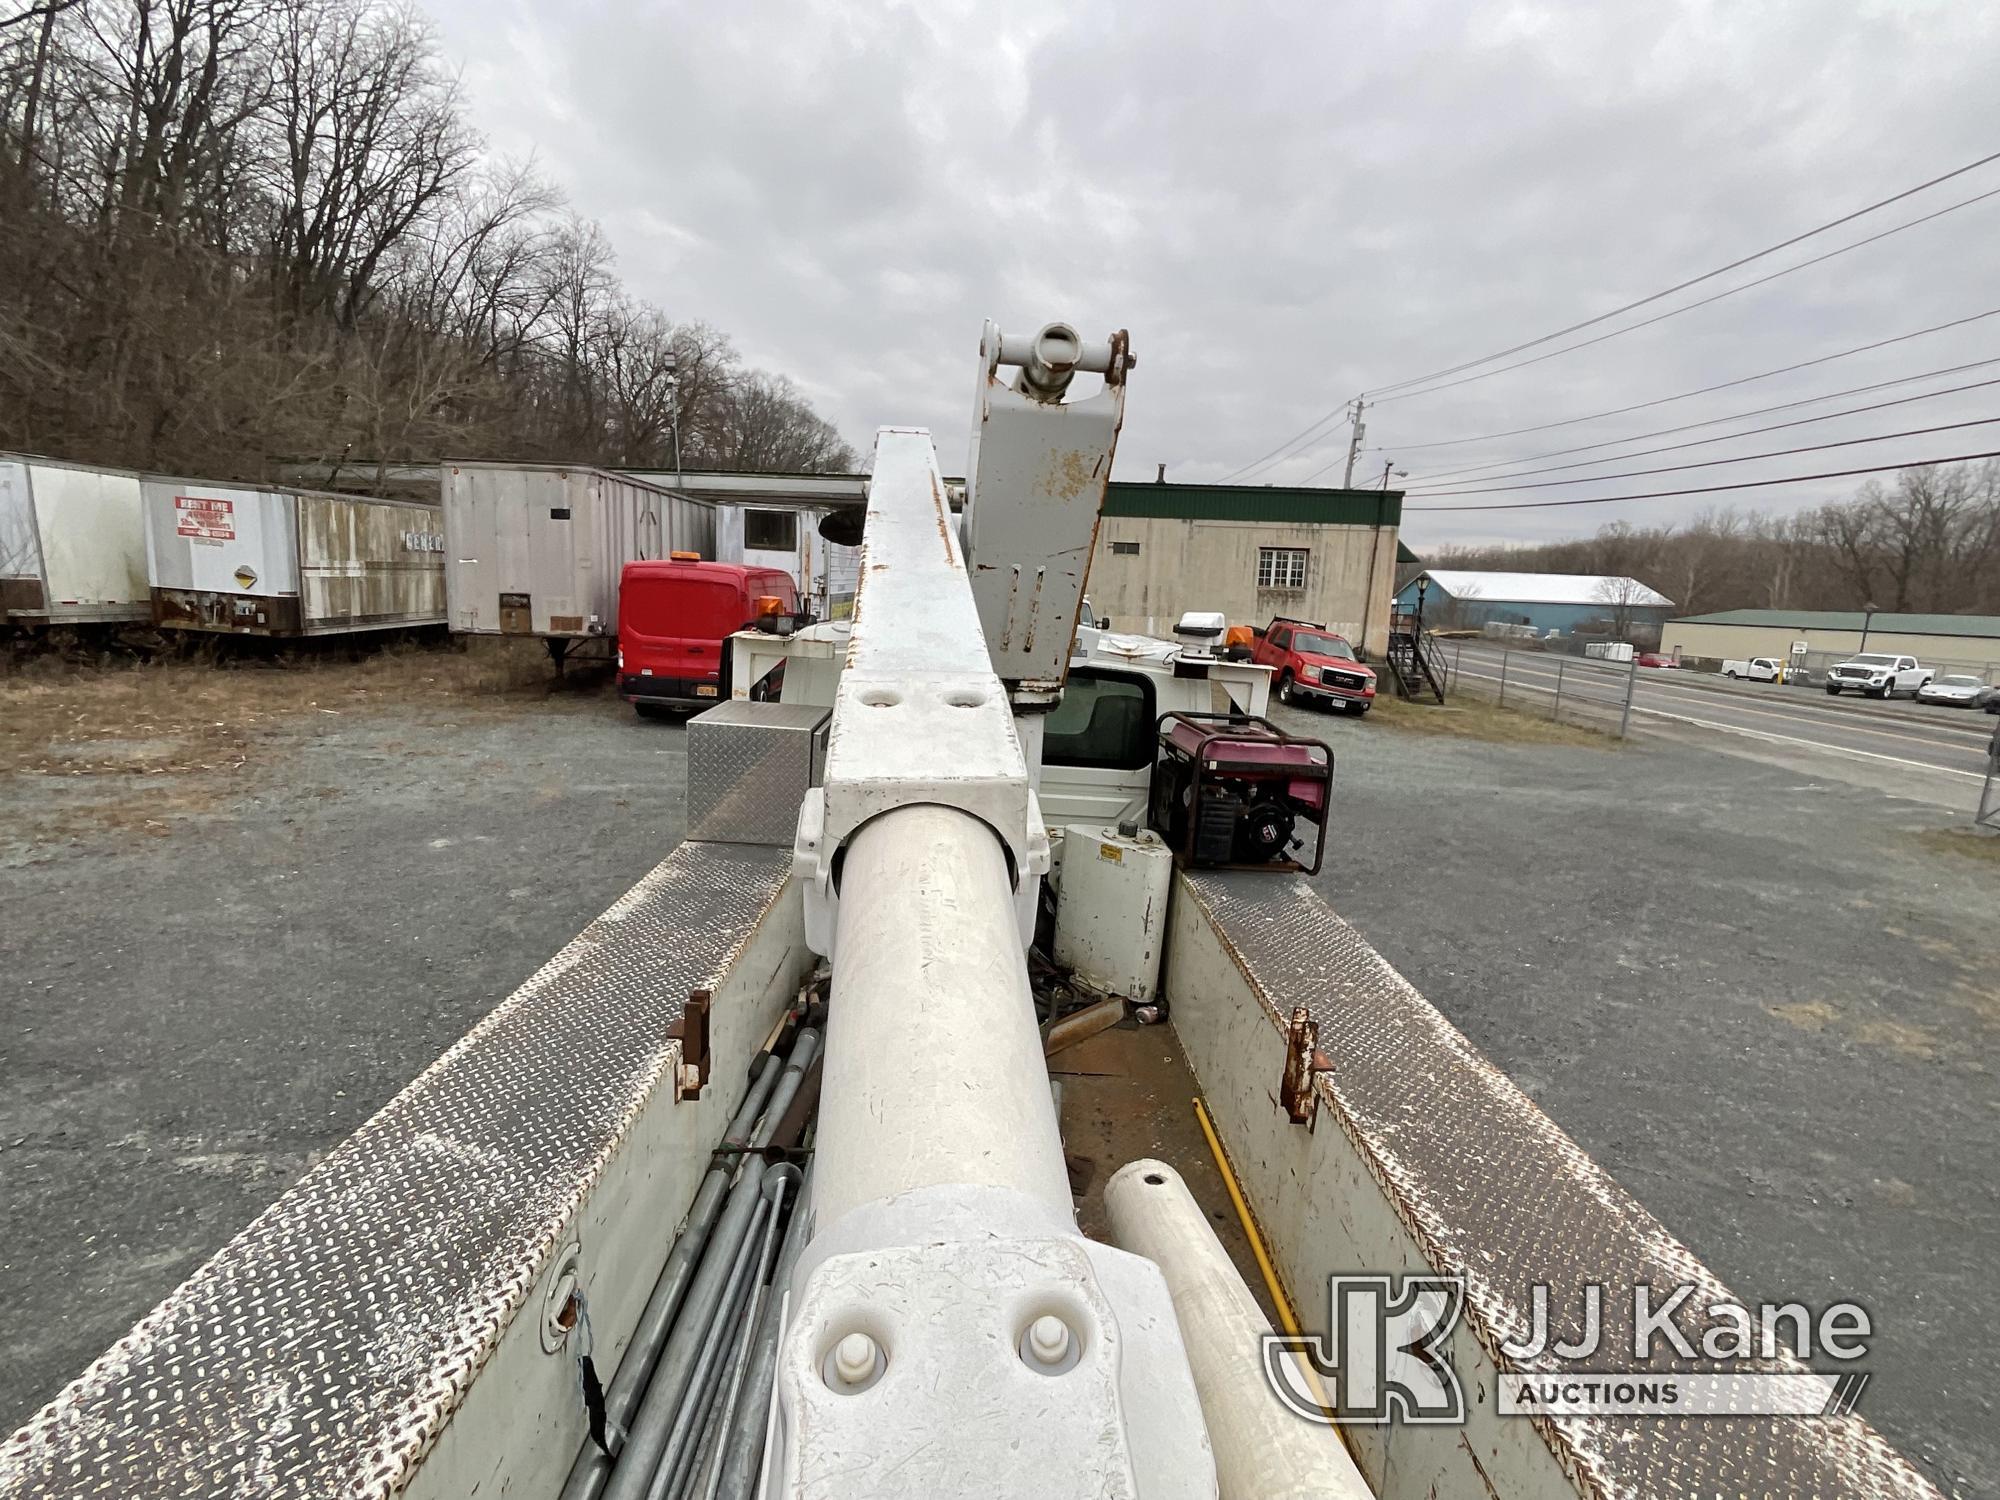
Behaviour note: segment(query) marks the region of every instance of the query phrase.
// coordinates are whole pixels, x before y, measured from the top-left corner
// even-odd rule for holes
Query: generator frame
[[[1158,716],[1155,727],[1160,756],[1156,759],[1149,810],[1152,826],[1167,841],[1180,867],[1318,873],[1323,860],[1332,795],[1334,753],[1324,741],[1293,735],[1261,716],[1172,710]],[[1259,783],[1307,781],[1321,786],[1321,802],[1315,822],[1317,830],[1310,866],[1290,857],[1262,862],[1205,859],[1198,856],[1205,785],[1224,777]],[[1190,790],[1183,837],[1175,839],[1168,804],[1182,783]],[[1241,751],[1252,746],[1321,752],[1323,760],[1244,755]],[[1177,742],[1170,725],[1186,726],[1195,736],[1192,745]],[[1173,762],[1186,766],[1181,776],[1164,773]],[[1283,794],[1288,803],[1293,800],[1288,786]]]

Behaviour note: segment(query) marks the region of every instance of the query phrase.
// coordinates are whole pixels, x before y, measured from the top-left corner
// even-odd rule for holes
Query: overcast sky
[[[981,319],[1023,331],[1060,316],[1092,336],[1129,327],[1137,356],[1117,474],[1220,481],[1356,394],[1480,356],[1620,306],[2000,149],[2000,15],[1979,0],[1951,3],[1333,4],[1260,9],[1216,3],[824,5],[424,0],[464,73],[474,119],[500,154],[534,155],[579,211],[605,225],[629,288],[678,317],[717,324],[752,362],[791,376],[860,450],[880,424],[928,424],[949,472],[961,469]],[[1699,399],[1519,438],[1419,447],[1653,400],[2000,307],[2000,197],[1595,348],[1370,412],[1360,478],[1391,458],[1410,471],[1406,530],[1413,543],[1575,535],[1617,518],[1659,523],[1712,504],[1784,509],[1846,493],[1859,481],[1544,511],[1418,514],[1426,477],[2000,356],[2000,317]],[[1640,481],[1492,495],[1484,503],[1671,488],[2000,449],[1999,425]],[[1610,473],[1963,421],[1998,411],[1997,387],[1619,464]],[[1999,162],[1689,293],[1689,301],[2000,186]],[[1347,430],[1337,425],[1297,455],[1249,476],[1256,481],[1340,483]],[[1760,418],[1750,427],[2000,376],[2000,365]],[[1735,430],[1724,425],[1635,445],[1649,447]]]

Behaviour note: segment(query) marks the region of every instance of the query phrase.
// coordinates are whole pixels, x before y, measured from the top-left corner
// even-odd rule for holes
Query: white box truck
[[[616,639],[618,581],[625,563],[692,551],[705,560],[716,560],[715,506],[634,478],[583,467],[447,461],[441,471],[448,621],[453,632],[540,636],[560,655],[559,642],[593,638]]]
[[[0,454],[0,618],[27,625],[108,623],[147,620],[150,616],[140,477],[136,472],[71,464],[24,455]]]
[[[148,476],[143,482],[146,559],[153,621],[162,628],[282,637],[304,637],[443,625],[445,617],[442,522],[437,505],[291,488],[220,484]]]
[[[1784,673],[1783,663],[1775,657],[1756,657],[1748,659],[1730,659],[1723,662],[1721,674],[1729,678],[1755,681],[1781,681]]]

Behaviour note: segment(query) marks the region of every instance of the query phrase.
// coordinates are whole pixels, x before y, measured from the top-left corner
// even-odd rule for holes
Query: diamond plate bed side
[[[742,1082],[722,1076],[699,1104],[672,1103],[679,1044],[666,1038],[694,987],[722,989],[750,947],[779,947],[763,985],[788,984],[805,959],[799,937],[771,918],[789,877],[789,851],[685,843],[300,1180],[0,1447],[0,1496],[387,1497],[405,1489],[513,1325],[540,1356],[538,1282],[637,1129],[657,1141],[663,1116],[711,1141]],[[650,1280],[593,1303],[599,1359],[615,1354]],[[581,1417],[564,1409],[541,1419],[559,1450],[547,1457],[558,1479],[573,1458]],[[685,1198],[647,1219],[655,1273]],[[573,1393],[575,1368],[567,1357],[542,1357],[536,1380]]]
[[[1459,1032],[1298,876],[1190,871],[1178,875],[1169,951],[1171,1016],[1310,1327],[1325,1329],[1327,1275],[1393,1269],[1464,1277],[1466,1313],[1450,1344],[1470,1411],[1464,1427],[1356,1427],[1347,1435],[1381,1496],[1572,1492],[1605,1497],[1784,1496],[1934,1497],[1938,1492],[1862,1419],[1501,1417],[1492,1410],[1496,1375],[1620,1369],[1802,1371],[1799,1361],[1634,1360],[1630,1302],[1617,1289],[1695,1284],[1694,1305],[1731,1297],[1720,1281]],[[1511,1361],[1500,1345],[1527,1336],[1533,1283],[1547,1284],[1553,1342],[1578,1335],[1583,1286],[1605,1288],[1602,1351],[1591,1359]],[[1288,1021],[1299,1004],[1310,1010],[1326,1071],[1313,1075],[1321,1115],[1313,1131],[1291,1124],[1279,1102]],[[1705,1321],[1677,1316],[1675,1323],[1697,1340]]]

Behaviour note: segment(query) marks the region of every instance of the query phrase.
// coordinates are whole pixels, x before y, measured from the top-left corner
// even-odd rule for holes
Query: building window
[[[796,513],[791,511],[764,510],[748,509],[743,514],[743,544],[746,549],[790,552],[796,549]]]
[[[1133,541],[1113,541],[1110,545],[1111,554],[1115,555],[1136,556],[1140,554],[1140,543]]]
[[[1257,588],[1290,591],[1302,591],[1306,584],[1308,550],[1289,548],[1260,548],[1258,559]]]

